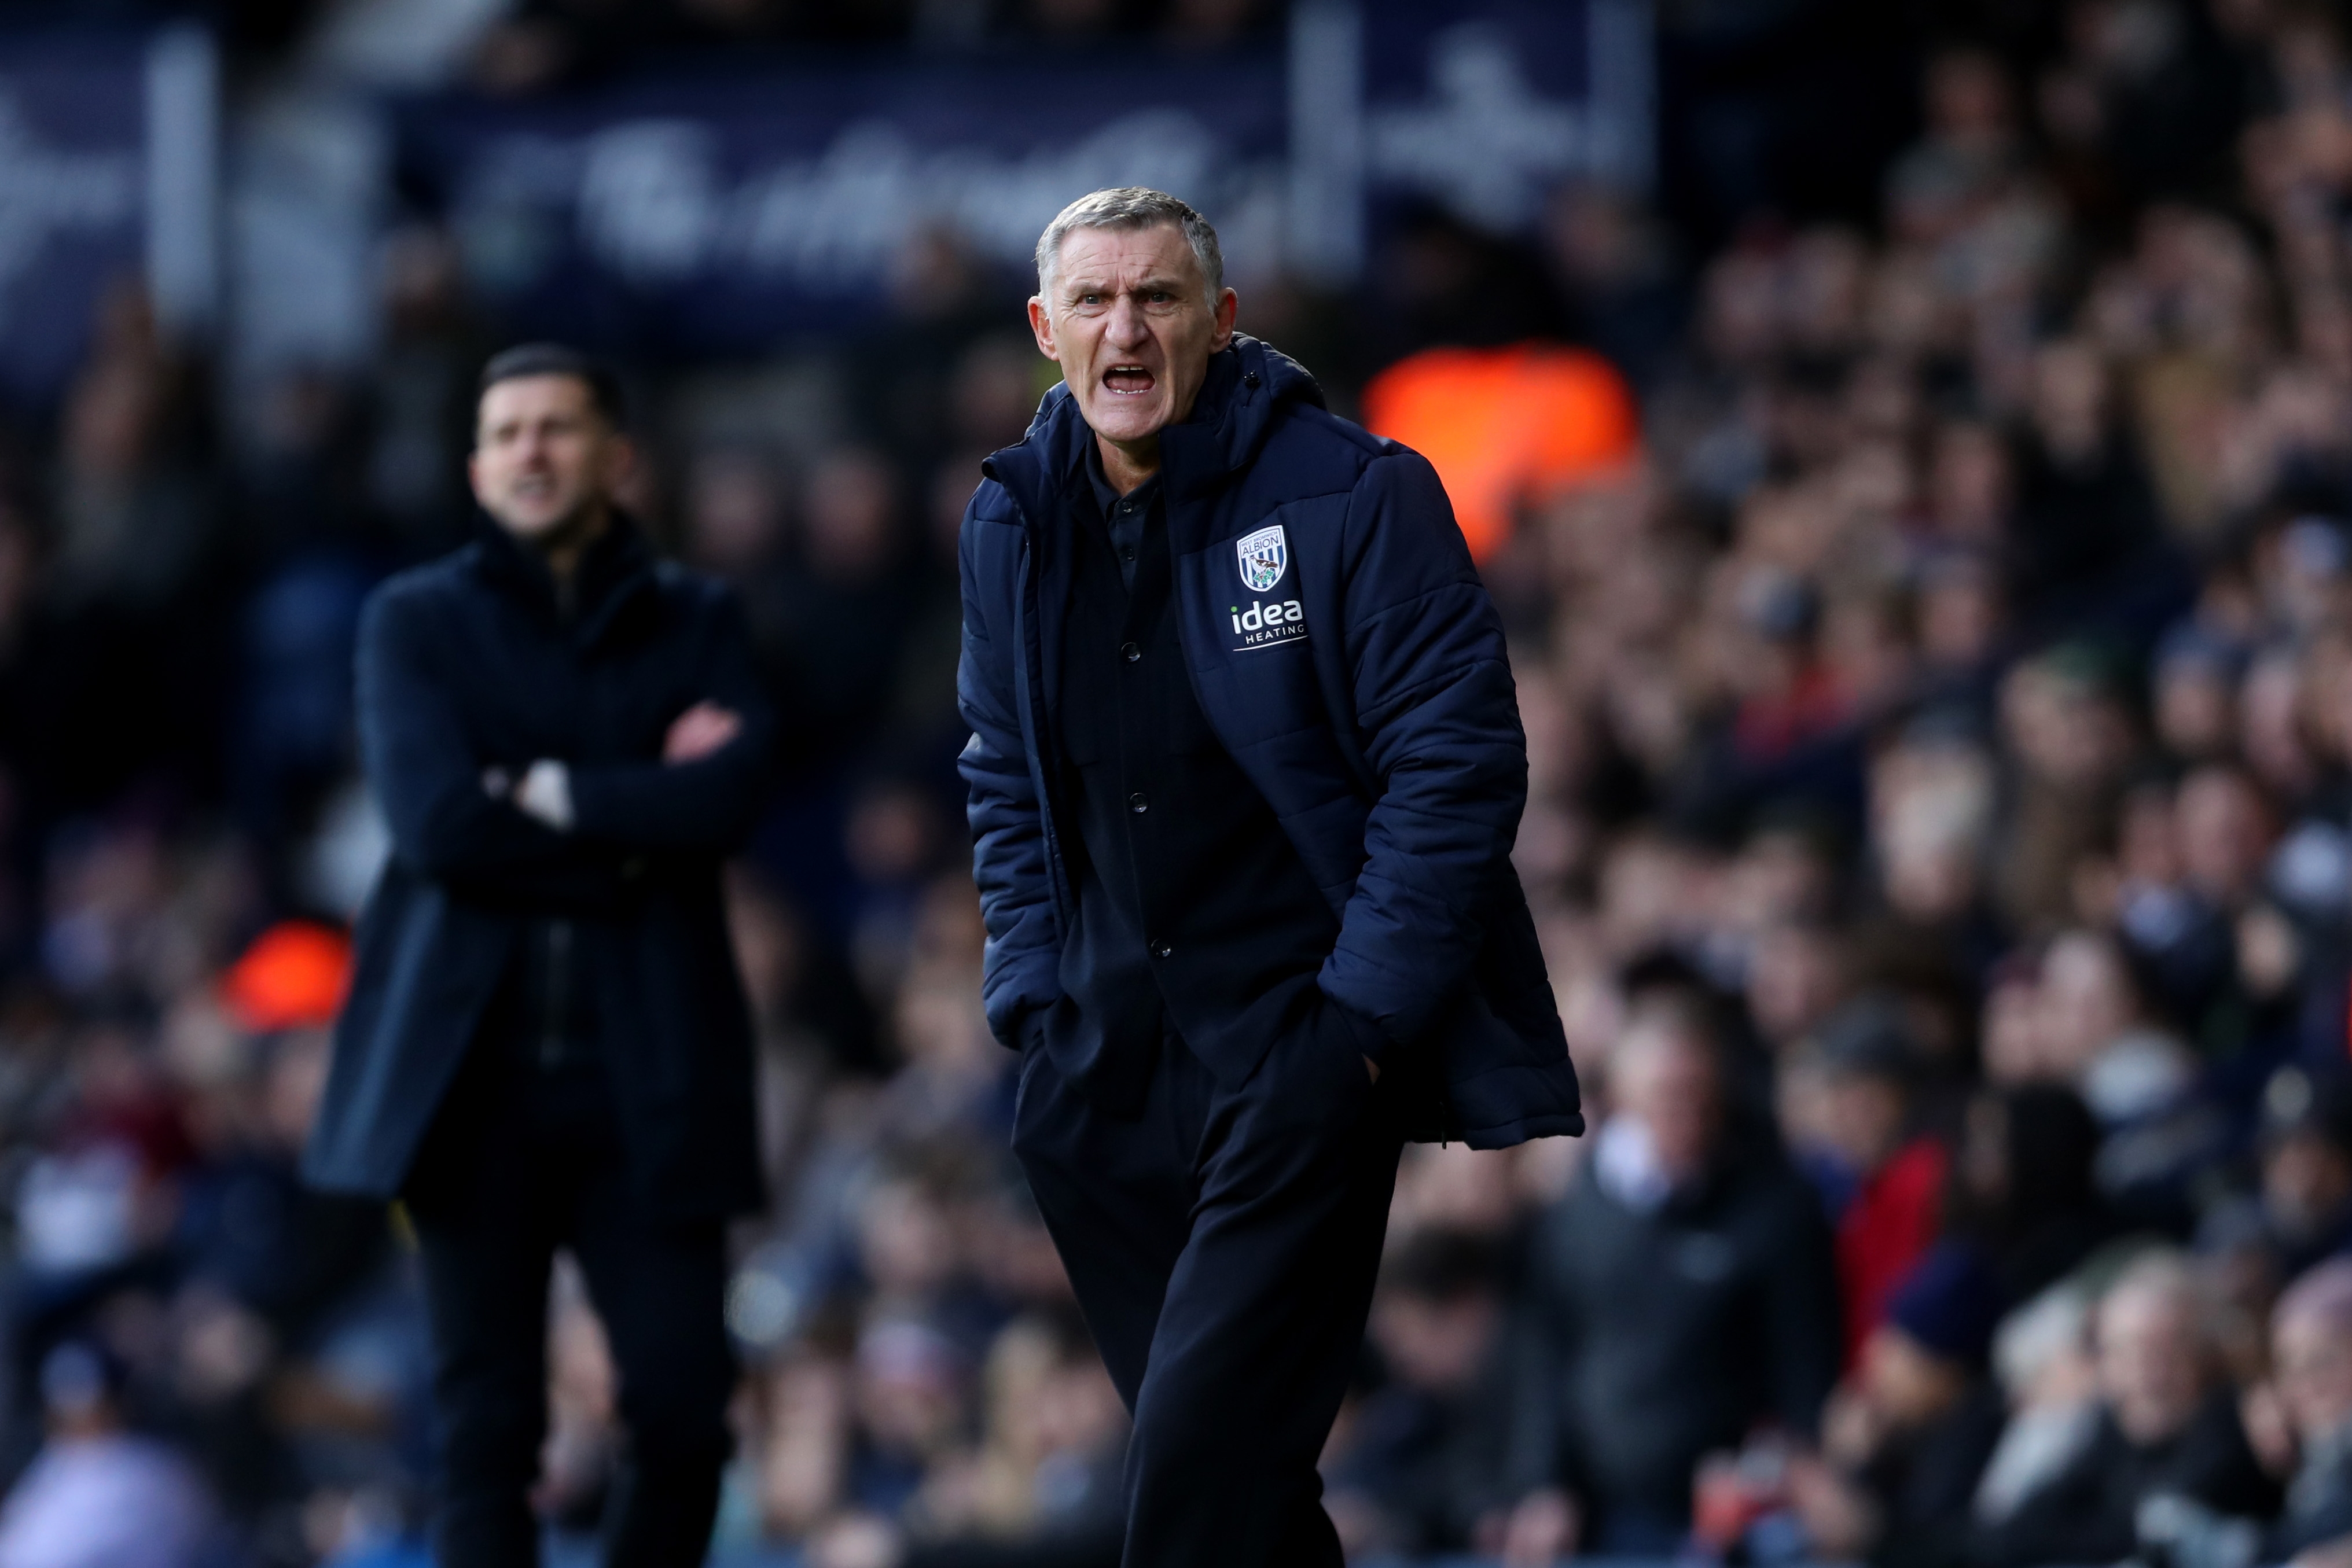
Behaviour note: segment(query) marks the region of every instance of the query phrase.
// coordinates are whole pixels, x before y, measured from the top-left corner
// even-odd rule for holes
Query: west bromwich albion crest
[[[1286,538],[1282,525],[1275,525],[1251,533],[1238,539],[1236,546],[1240,576],[1246,588],[1254,593],[1271,591],[1283,576],[1287,563]]]

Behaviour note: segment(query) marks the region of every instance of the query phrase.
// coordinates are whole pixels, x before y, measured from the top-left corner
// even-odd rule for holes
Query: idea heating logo
[[[1259,601],[1245,608],[1237,605],[1230,607],[1230,624],[1235,640],[1231,652],[1251,651],[1288,642],[1303,640],[1307,636],[1302,604],[1295,599],[1277,602]]]

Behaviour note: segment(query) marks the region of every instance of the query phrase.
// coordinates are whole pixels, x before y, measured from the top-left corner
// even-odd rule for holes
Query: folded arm
[[[672,727],[674,759],[570,765],[565,770],[572,831],[583,838],[631,851],[726,853],[751,833],[765,798],[776,727],[740,612],[730,601],[724,601],[702,652],[693,686],[703,699]],[[676,737],[698,715],[724,714],[734,720],[731,729],[709,728],[718,743],[678,747]]]
[[[454,684],[436,668],[431,651],[429,606],[412,596],[394,595],[373,600],[362,619],[357,655],[357,685],[362,747],[366,774],[386,818],[395,852],[418,873],[463,891],[543,902],[603,901],[615,897],[624,886],[618,857],[550,830],[484,787],[484,763],[466,733],[452,696]]]

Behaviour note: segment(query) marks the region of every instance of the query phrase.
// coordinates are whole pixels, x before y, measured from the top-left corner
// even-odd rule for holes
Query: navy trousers
[[[1122,1568],[1340,1568],[1343,1554],[1321,1500],[1317,1462],[1360,1350],[1402,1140],[1387,1077],[1377,1086],[1346,1038],[1305,1033],[1278,1042],[1248,1082],[1225,1090],[1172,1034],[1158,1051],[1139,1117],[1108,1115],[1034,1043],[1023,1061],[1013,1142],[1108,1370],[1134,1419],[1126,1473],[1128,1523]]]
[[[539,1562],[539,1524],[529,1503],[546,1427],[548,1291],[554,1251],[568,1247],[579,1262],[618,1370],[617,1405],[628,1438],[604,1518],[604,1562],[611,1568],[692,1568],[705,1559],[731,1439],[725,1418],[737,1372],[722,1319],[727,1262],[720,1222],[666,1223],[644,1215],[632,1190],[611,1098],[600,1073],[573,1065],[540,1072],[513,1052],[478,1043],[431,1134],[404,1196],[418,1239],[432,1338],[440,1452],[433,1531],[437,1568],[529,1568]]]

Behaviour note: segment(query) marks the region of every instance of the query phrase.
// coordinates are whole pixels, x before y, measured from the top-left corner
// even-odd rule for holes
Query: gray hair
[[[1070,203],[1042,232],[1034,253],[1041,297],[1048,293],[1058,264],[1059,251],[1068,234],[1078,229],[1143,229],[1169,224],[1179,228],[1192,251],[1204,279],[1206,298],[1213,306],[1223,286],[1222,252],[1214,228],[1192,206],[1174,196],[1145,186],[1101,189]]]

